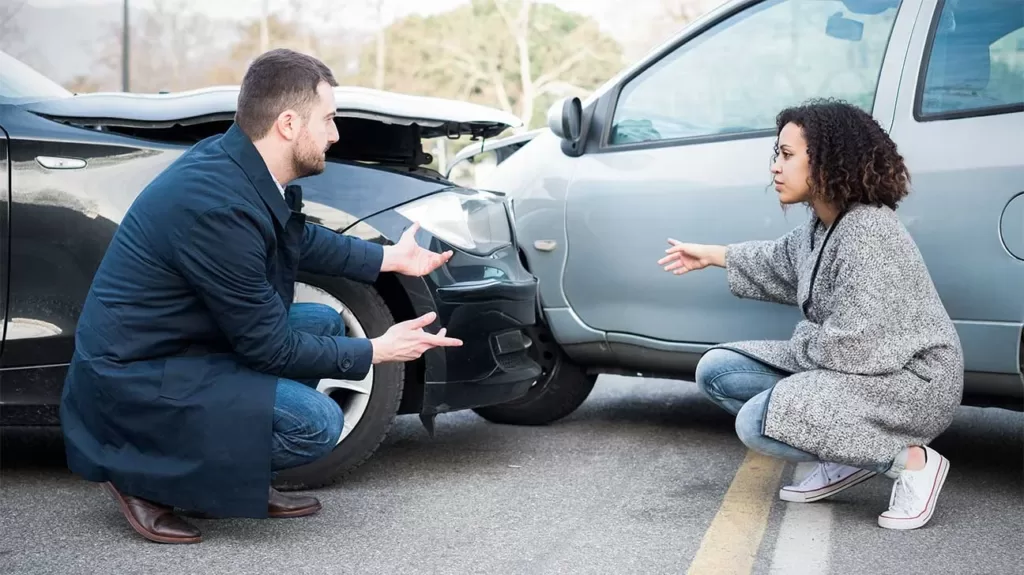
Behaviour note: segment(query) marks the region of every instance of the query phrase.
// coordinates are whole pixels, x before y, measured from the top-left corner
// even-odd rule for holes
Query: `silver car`
[[[964,404],[1022,408],[1024,390],[1024,2],[1014,0],[734,0],[691,23],[680,34],[608,82],[584,102],[568,98],[551,109],[548,127],[490,171],[479,185],[510,195],[523,259],[540,281],[540,303],[545,323],[534,332],[533,352],[546,371],[527,395],[513,403],[477,410],[487,420],[538,425],[566,416],[584,402],[600,372],[691,379],[702,352],[717,342],[753,339],[788,339],[800,313],[797,308],[737,299],[729,293],[723,269],[676,277],[655,265],[671,237],[709,245],[779,237],[808,217],[802,209],[781,210],[768,173],[774,140],[774,116],[782,109],[814,97],[839,97],[870,111],[893,136],[912,171],[912,193],[897,212],[916,240],[962,340],[967,368]]]

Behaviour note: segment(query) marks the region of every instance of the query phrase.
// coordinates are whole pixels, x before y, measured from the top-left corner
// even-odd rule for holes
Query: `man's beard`
[[[293,154],[293,167],[297,178],[319,174],[323,172],[325,168],[325,163],[324,152],[318,149],[310,142],[306,144],[298,146]]]

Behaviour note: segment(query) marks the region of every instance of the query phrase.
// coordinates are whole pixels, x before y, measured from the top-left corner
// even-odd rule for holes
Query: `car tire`
[[[394,421],[402,398],[405,366],[398,361],[373,365],[372,386],[365,409],[355,426],[338,444],[331,453],[313,462],[297,467],[279,471],[273,482],[274,487],[283,491],[318,488],[336,483],[361,465],[371,457],[384,440]],[[386,332],[395,322],[389,307],[374,287],[340,278],[300,274],[299,282],[320,290],[339,301],[354,315],[368,338],[376,337]],[[339,398],[337,393],[331,397]]]
[[[597,376],[586,372],[583,368],[571,361],[544,326],[537,326],[526,330],[531,339],[530,356],[541,365],[543,370],[539,379],[522,398],[507,403],[473,409],[482,418],[494,423],[516,425],[547,425],[570,415],[587,399],[595,384]]]

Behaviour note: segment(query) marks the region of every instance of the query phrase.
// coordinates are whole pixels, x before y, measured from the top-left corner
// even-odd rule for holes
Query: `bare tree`
[[[402,92],[468,100],[499,107],[520,117],[528,128],[544,121],[539,112],[557,97],[567,95],[585,95],[621,68],[623,63],[620,44],[601,31],[597,22],[578,13],[566,12],[554,4],[529,0],[472,0],[442,14],[428,15],[406,15],[391,22],[384,31],[386,50],[376,50],[376,40],[368,37],[361,52],[358,69],[347,81]],[[379,72],[385,65],[386,76]]]
[[[218,37],[210,20],[196,8],[198,0],[152,0],[149,7],[134,11],[132,21],[130,74],[132,91],[145,92],[190,89],[206,85],[209,67],[215,65],[221,56],[216,41]],[[120,41],[121,25],[118,21],[104,37],[110,40],[99,63],[111,70],[120,70],[121,54]]]
[[[531,34],[546,34],[541,23],[531,22],[531,12],[534,6],[534,0],[519,0],[518,12],[514,16],[509,9],[516,3],[505,0],[492,0],[506,25],[514,41],[518,63],[519,80],[521,88],[518,115],[527,125],[533,117],[537,97],[544,94],[554,94],[558,96],[577,95],[583,96],[588,90],[574,85],[563,78],[584,60],[599,57],[586,42],[575,46],[575,52],[558,62],[551,62],[548,69],[535,76],[533,72],[534,64],[531,47]],[[511,111],[502,79],[492,69],[492,76],[504,106]]]
[[[385,16],[386,0],[367,0],[375,16],[376,27],[375,34],[375,66],[374,87],[379,90],[383,89],[385,80],[387,50]]]
[[[259,53],[266,52],[269,48],[269,32],[270,4],[270,0],[261,0],[261,16],[259,22],[260,39],[259,46]]]
[[[0,4],[0,49],[13,53],[17,52],[22,48],[23,34],[22,30],[18,22],[18,15],[26,4],[26,0],[3,0]]]
[[[146,52],[150,65],[157,73],[156,81],[165,85],[159,87],[176,90],[196,87],[203,84],[204,78],[188,63],[201,62],[214,51],[213,40],[214,36],[209,20],[196,9],[196,0],[153,0],[153,10],[144,22],[140,36],[143,42],[148,44]]]
[[[585,25],[577,27],[571,34],[559,39],[565,45],[559,46],[537,40],[549,36],[550,21],[533,18],[537,5],[533,0],[490,0],[503,22],[514,47],[514,57],[517,77],[512,86],[507,85],[509,79],[503,70],[502,56],[481,52],[476,55],[468,55],[463,51],[455,55],[460,67],[471,77],[491,83],[499,105],[507,111],[517,114],[524,121],[524,129],[529,127],[534,115],[538,98],[547,93],[555,96],[584,95],[590,90],[574,84],[570,79],[571,73],[586,61],[603,60],[606,48],[595,49],[598,31]],[[513,108],[513,88],[515,95],[518,111]],[[572,46],[567,54],[564,46]]]
[[[662,10],[661,16],[668,21],[669,25],[678,27],[686,24],[700,16],[705,11],[702,0],[662,0],[661,4]]]

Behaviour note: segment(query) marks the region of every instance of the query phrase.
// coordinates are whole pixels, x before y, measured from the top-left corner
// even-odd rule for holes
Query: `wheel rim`
[[[342,431],[338,441],[339,444],[348,437],[364,416],[372,393],[374,370],[372,364],[367,374],[362,380],[321,379],[316,390],[329,396],[341,407],[344,415],[344,422]],[[318,303],[327,305],[339,312],[343,320],[348,337],[366,338],[366,331],[352,311],[339,300],[324,290],[296,281],[293,303]]]
[[[531,345],[528,351],[528,356],[541,366],[542,372],[535,382],[531,385],[531,389],[543,384],[546,382],[557,367],[559,359],[559,350],[550,333],[545,329],[538,327],[532,327],[527,329],[527,334],[531,341]]]

